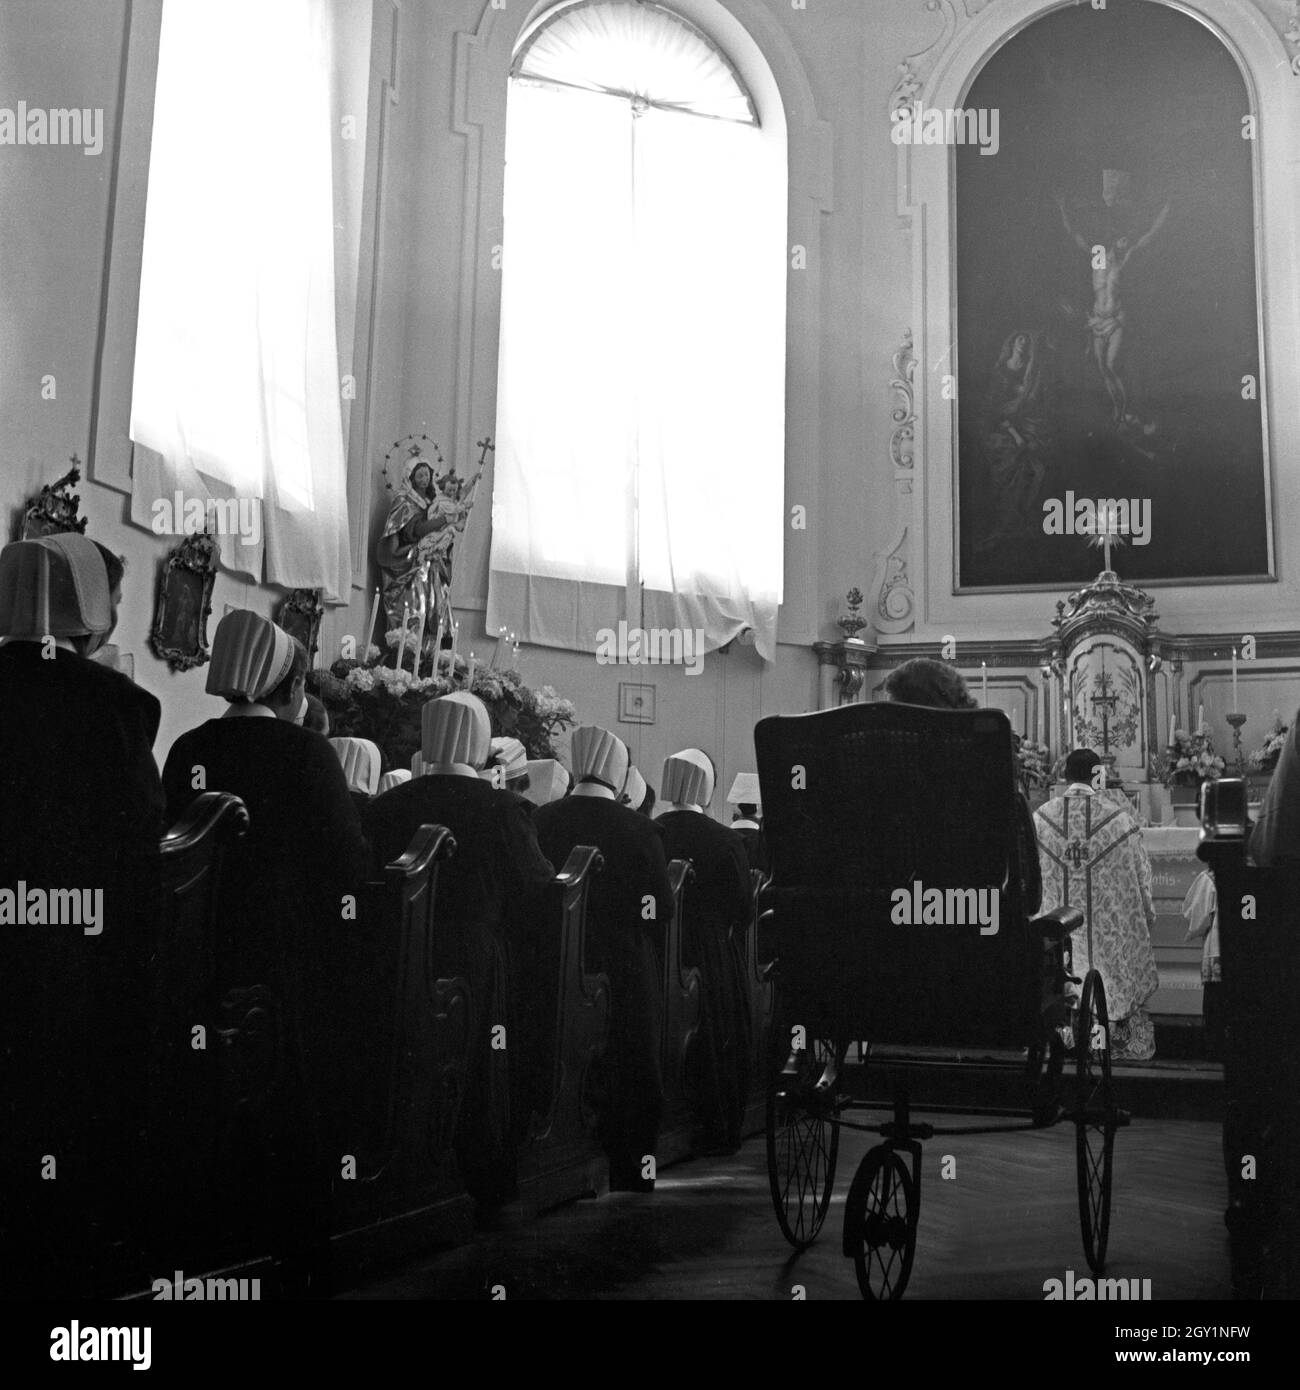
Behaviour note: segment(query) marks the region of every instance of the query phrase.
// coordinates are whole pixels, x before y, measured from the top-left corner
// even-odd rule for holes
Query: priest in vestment
[[[1043,873],[1043,913],[1065,905],[1083,909],[1085,924],[1072,934],[1073,973],[1082,980],[1090,968],[1096,968],[1102,977],[1111,1027],[1111,1055],[1116,1060],[1147,1060],[1154,1056],[1154,1029],[1143,1007],[1155,991],[1159,980],[1149,933],[1155,920],[1151,869],[1138,822],[1129,809],[1093,790],[1092,776],[1101,759],[1092,750],[1076,750],[1067,757],[1065,772],[1069,784],[1064,795],[1050,799],[1034,816]]]

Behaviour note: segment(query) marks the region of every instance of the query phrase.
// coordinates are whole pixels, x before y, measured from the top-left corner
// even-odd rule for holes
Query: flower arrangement
[[[1015,752],[1018,775],[1027,792],[1032,792],[1045,789],[1051,785],[1050,751],[1047,745],[1028,739],[1020,739],[1016,747]]]
[[[1205,780],[1215,780],[1224,772],[1225,760],[1215,753],[1212,740],[1208,732],[1198,731],[1190,733],[1175,728],[1175,741],[1167,758],[1166,782],[1171,785],[1196,785]]]
[[[1275,769],[1289,732],[1289,726],[1283,723],[1276,709],[1273,713],[1273,726],[1262,744],[1248,755],[1247,762],[1252,771],[1270,773]]]
[[[366,737],[379,745],[385,770],[410,767],[412,755],[420,748],[422,709],[427,700],[467,687],[468,663],[458,655],[454,672],[415,677],[409,668],[396,668],[379,659],[381,650],[372,644],[367,650],[365,661],[339,659],[328,669],[309,673],[306,688],[322,700],[329,714],[332,736]],[[534,690],[524,684],[518,672],[478,666],[475,673],[471,692],[482,699],[490,712],[493,736],[514,736],[522,742],[530,758],[556,757],[553,739],[577,719],[574,704],[547,685]],[[390,632],[389,649],[395,648],[399,635]],[[414,633],[408,635],[408,647],[414,646]]]

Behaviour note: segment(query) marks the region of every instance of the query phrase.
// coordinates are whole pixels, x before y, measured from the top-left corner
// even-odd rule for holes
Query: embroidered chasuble
[[[1111,1025],[1112,1056],[1142,1061],[1154,1056],[1154,1030],[1142,1007],[1155,991],[1159,980],[1149,933],[1155,919],[1150,862],[1141,838],[1141,828],[1131,811],[1076,784],[1065,795],[1050,799],[1035,815],[1043,875],[1043,912],[1065,905],[1083,909],[1084,925],[1072,934],[1073,972],[1081,981],[1093,966],[1102,974]]]

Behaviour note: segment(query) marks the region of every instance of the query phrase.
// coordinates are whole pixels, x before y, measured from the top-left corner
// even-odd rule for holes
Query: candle
[[[1171,714],[1169,730],[1169,746],[1172,747],[1176,745],[1176,720],[1173,714]]]
[[[396,646],[396,654],[395,669],[401,669],[404,655],[404,646],[409,616],[409,604],[404,603],[402,623],[399,640]]]
[[[1235,645],[1232,650],[1232,673],[1233,695],[1233,711],[1237,713],[1239,709],[1238,698],[1238,680],[1237,657],[1237,649]]]
[[[441,663],[442,641],[444,630],[442,615],[439,615],[435,638],[432,668],[432,673],[436,678]]]
[[[362,645],[361,660],[364,662],[369,644],[372,642],[379,611],[380,601],[380,587],[376,587],[368,625]]]
[[[413,667],[413,673],[418,679],[422,654],[424,637],[427,619],[427,602],[421,605]]]
[[[1206,732],[1204,716],[1204,706],[1202,702],[1198,707],[1198,723],[1197,732],[1202,735]]]
[[[466,684],[466,689],[472,690],[477,667],[476,655],[472,649],[470,654]]]
[[[454,680],[456,665],[456,652],[459,628],[459,622],[453,618],[451,624],[452,643],[451,647],[449,669],[449,679]]]
[[[511,647],[511,660],[512,664],[511,669],[517,669],[517,663],[518,657],[519,645],[515,632],[509,633],[509,640]]]
[[[982,683],[983,705],[986,709],[988,705],[988,686],[987,665],[986,661],[981,663],[982,671]]]

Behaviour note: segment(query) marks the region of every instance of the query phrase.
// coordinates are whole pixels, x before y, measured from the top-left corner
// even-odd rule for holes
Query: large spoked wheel
[[[901,1299],[909,1278],[915,1251],[920,1194],[901,1154],[882,1145],[869,1150],[857,1171],[846,1204],[844,1239],[845,1254],[852,1256],[862,1298],[877,1301]]]
[[[1084,982],[1075,1029],[1075,1052],[1077,1084],[1075,1111],[1078,1197],[1082,1234],[1088,1264],[1095,1274],[1103,1271],[1107,1245],[1111,1205],[1114,1137],[1118,1119],[1111,1073],[1109,1023],[1103,981],[1096,971],[1089,971]]]
[[[832,1194],[839,1140],[838,1125],[833,1122],[837,1110],[835,1066],[830,1066],[831,1084],[822,1085],[828,1066],[839,1061],[834,1043],[825,1039],[809,1039],[807,1045],[792,1055],[795,1070],[777,1069],[769,1080],[766,1111],[766,1143],[769,1183],[777,1220],[786,1239],[798,1250],[804,1250],[815,1240],[823,1224]]]

